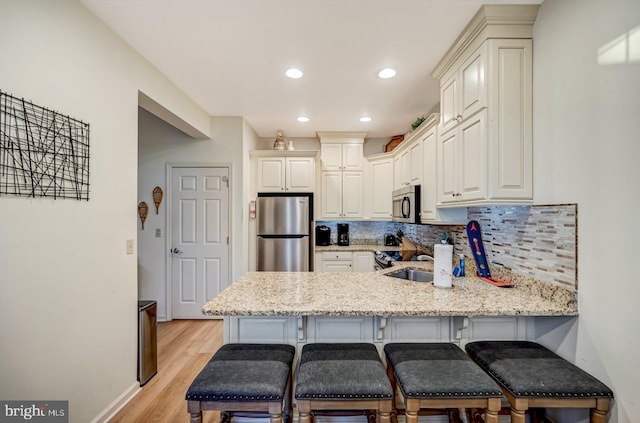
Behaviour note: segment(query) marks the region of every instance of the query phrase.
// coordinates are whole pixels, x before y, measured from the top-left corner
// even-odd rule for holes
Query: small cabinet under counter
[[[315,253],[315,268],[317,272],[370,272],[374,271],[374,265],[373,252],[367,251],[324,251]]]

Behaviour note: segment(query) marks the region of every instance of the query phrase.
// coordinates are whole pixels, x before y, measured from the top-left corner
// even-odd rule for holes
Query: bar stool
[[[297,401],[300,423],[310,423],[313,413],[329,410],[337,412],[360,410],[370,413],[370,419],[374,411],[378,413],[381,423],[389,423],[393,392],[377,350],[373,344],[363,343],[318,343],[305,345],[302,350],[297,378],[295,397]]]
[[[186,394],[191,423],[202,423],[202,410],[221,410],[223,420],[243,412],[250,416],[256,414],[263,416],[268,413],[271,423],[283,423],[283,413],[286,421],[291,421],[292,414],[291,397],[291,374],[295,348],[289,345],[273,344],[227,344],[220,348],[193,381]]]
[[[399,387],[399,398],[405,405],[406,423],[417,423],[420,410],[439,409],[444,411],[438,414],[449,414],[450,423],[461,421],[457,415],[457,408],[483,408],[485,413],[485,423],[498,423],[498,414],[500,410],[502,393],[497,384],[484,372],[456,345],[448,343],[391,343],[384,346],[387,362],[387,369],[394,391]],[[394,411],[398,412],[394,400]]]
[[[466,344],[467,354],[499,383],[511,406],[511,423],[524,423],[527,410],[531,407],[560,408],[590,408],[590,422],[595,423],[605,423],[613,392],[604,384],[586,372],[537,343],[528,341],[479,341]]]

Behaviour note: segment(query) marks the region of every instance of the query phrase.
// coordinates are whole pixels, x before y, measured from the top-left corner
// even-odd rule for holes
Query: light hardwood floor
[[[158,373],[142,389],[110,422],[118,423],[141,422],[139,423],[189,422],[185,394],[192,381],[212,356],[223,345],[223,320],[175,320],[170,322],[162,322],[158,324]],[[203,414],[203,423],[217,423],[219,419],[219,412],[206,410]]]

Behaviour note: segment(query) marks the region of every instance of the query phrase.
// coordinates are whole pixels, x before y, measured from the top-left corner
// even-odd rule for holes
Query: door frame
[[[172,210],[173,172],[174,168],[227,168],[229,176],[229,195],[228,199],[229,217],[229,240],[228,247],[229,251],[228,258],[228,276],[229,280],[226,281],[228,286],[231,278],[232,272],[233,230],[233,215],[232,211],[233,199],[233,167],[232,163],[166,163],[165,181],[166,191],[166,204],[165,208],[166,212],[165,233],[165,284],[166,306],[166,321],[173,321],[173,288],[172,284],[173,268],[173,262],[170,251],[173,245]]]

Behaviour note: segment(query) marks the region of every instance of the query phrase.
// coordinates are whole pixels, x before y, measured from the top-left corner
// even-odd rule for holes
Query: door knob
[[[177,248],[174,248],[169,251],[173,254],[182,254],[182,251]]]

